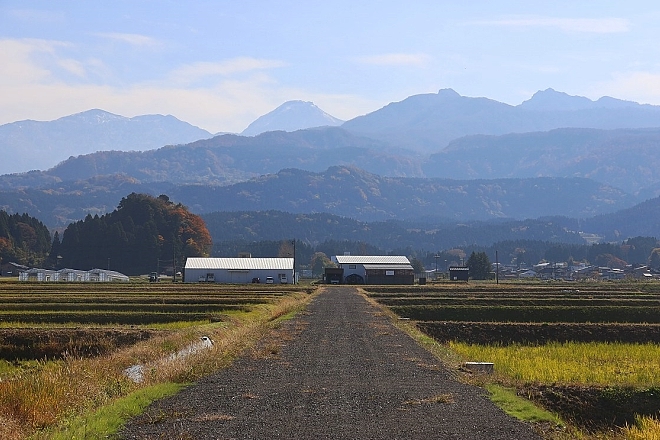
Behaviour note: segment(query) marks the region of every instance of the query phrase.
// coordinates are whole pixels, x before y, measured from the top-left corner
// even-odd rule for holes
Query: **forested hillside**
[[[529,220],[519,221],[479,222],[446,222],[420,221],[416,222],[402,221],[364,222],[325,213],[309,214],[295,214],[278,211],[242,211],[240,212],[218,212],[202,215],[215,244],[214,252],[222,252],[223,243],[236,241],[251,242],[292,239],[314,246],[329,241],[338,241],[363,242],[387,252],[395,248],[422,251],[433,251],[473,245],[487,246],[498,241],[509,240],[534,240],[577,244],[585,242],[577,233],[568,231],[561,224],[551,221]]]
[[[355,167],[337,166],[320,173],[314,173],[297,169],[289,169],[226,187],[180,186],[169,194],[182,201],[195,212],[277,210],[298,213],[326,212],[363,221],[379,221],[389,219],[415,219],[427,216],[455,221],[467,221],[509,218],[524,219],[552,215],[560,215],[581,218],[625,208],[634,205],[632,196],[615,188],[583,178],[550,178],[471,180],[399,178],[376,175]]]
[[[64,232],[58,251],[62,258],[62,265],[76,269],[109,268],[129,275],[142,274],[154,271],[161,265],[170,265],[174,261],[179,270],[185,257],[194,256],[208,256],[212,245],[211,237],[203,221],[200,217],[189,212],[185,206],[172,203],[166,195],[156,197],[134,193],[122,199],[115,211],[101,216],[88,216],[83,220],[70,224]]]

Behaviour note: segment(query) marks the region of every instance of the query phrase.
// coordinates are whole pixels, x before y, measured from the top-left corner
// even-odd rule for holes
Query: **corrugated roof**
[[[335,257],[339,264],[404,264],[409,265],[410,261],[404,256],[353,256],[339,255]]]
[[[253,270],[266,269],[293,270],[293,258],[211,258],[189,257],[186,261],[185,269],[216,269],[239,270]]]
[[[413,270],[413,269],[412,265],[392,264],[364,264],[364,268],[367,269],[391,270],[403,270],[401,269],[409,270]]]

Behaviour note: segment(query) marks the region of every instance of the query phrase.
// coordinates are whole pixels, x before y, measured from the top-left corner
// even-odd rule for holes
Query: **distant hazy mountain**
[[[61,226],[84,217],[85,213],[100,214],[113,209],[121,198],[134,191],[157,195],[164,193],[199,214],[216,211],[249,211],[278,210],[296,213],[325,212],[364,221],[429,218],[457,221],[515,218],[520,219],[554,215],[583,218],[633,206],[636,200],[620,190],[582,178],[563,179],[549,178],[481,180],[463,180],[382,177],[351,167],[332,167],[322,173],[316,173],[294,169],[287,169],[236,184],[223,186],[195,185],[175,185],[164,182],[141,183],[135,179],[119,175],[65,182],[56,182],[38,189],[19,189],[0,191],[0,208],[10,212],[26,212],[40,219],[49,226]]]
[[[342,127],[352,132],[386,141],[396,145],[428,152],[436,152],[444,148],[452,140],[469,135],[498,135],[552,130],[558,128],[594,128],[603,129],[660,127],[660,106],[642,105],[632,102],[606,97],[593,101],[583,97],[572,96],[550,89],[537,93],[529,100],[517,106],[513,106],[485,98],[464,97],[450,89],[444,89],[435,94],[414,95],[399,102],[392,103],[374,112],[345,122]]]
[[[161,182],[180,183],[201,183],[213,185],[224,185],[241,181],[264,174],[275,173],[284,168],[297,168],[313,171],[322,171],[333,165],[348,165],[361,166],[372,173],[395,176],[421,176],[421,159],[413,153],[393,149],[381,141],[357,136],[337,127],[326,127],[292,132],[269,132],[253,137],[226,135],[198,141],[185,145],[169,146],[142,152],[105,151],[73,157],[46,171],[0,176],[0,190],[21,187],[38,187],[57,182],[84,179],[105,175],[122,174],[140,183]]]
[[[228,211],[279,210],[295,213],[325,212],[365,221],[393,219],[412,219],[429,216],[454,220],[484,220],[496,218],[534,218],[551,215],[583,218],[632,206],[637,201],[620,190],[582,178],[563,179],[557,178],[477,180],[462,180],[382,177],[351,167],[332,167],[318,174],[292,168],[230,186],[218,187],[179,186],[171,195],[188,205],[194,212]]]
[[[633,194],[640,193],[648,197],[660,195],[649,191],[653,187],[660,192],[660,128],[604,130],[576,128],[565,128],[550,131],[496,136],[479,135],[469,136],[452,141],[444,150],[431,156],[423,166],[424,176],[463,179],[479,178],[488,179],[501,178],[554,177],[585,177],[617,187]]]
[[[336,118],[323,111],[311,102],[295,100],[286,102],[274,110],[260,117],[248,126],[241,134],[245,136],[253,136],[270,131],[285,131],[289,132],[309,128],[325,126],[339,126],[344,122]]]
[[[563,92],[559,92],[550,88],[543,91],[539,91],[533,95],[531,99],[525,101],[518,106],[520,109],[536,111],[569,111],[595,109],[614,109],[646,107],[648,109],[653,107],[648,105],[643,105],[630,101],[621,100],[609,97],[602,97],[595,102],[585,97],[569,95]]]
[[[645,236],[660,238],[660,197],[655,197],[632,207],[612,213],[600,215],[579,222],[580,229],[602,236],[604,241],[619,241],[628,237]]]
[[[418,152],[395,148],[386,142],[358,136],[338,127],[322,127],[293,132],[267,132],[253,137],[225,135],[181,145],[162,147],[158,149],[140,152],[105,151],[73,157],[48,170],[0,176],[0,190],[13,188],[38,187],[54,183],[108,175],[121,174],[140,183],[160,182],[228,185],[266,174],[273,174],[284,168],[294,168],[314,172],[321,172],[331,166],[354,166],[380,176],[448,178],[460,180],[547,177],[585,177],[645,198],[660,195],[660,138],[660,128],[606,130],[570,128],[549,131],[496,136],[476,135],[456,139],[438,153],[426,156]]]
[[[0,162],[0,174],[23,172],[30,170],[44,170],[52,167],[69,157],[106,150],[120,150],[124,151],[153,149],[166,145],[185,143],[213,136],[209,132],[179,120],[172,116],[148,115],[129,118],[98,110],[91,110],[47,122],[28,120],[11,123],[0,126],[0,153],[3,158]]]

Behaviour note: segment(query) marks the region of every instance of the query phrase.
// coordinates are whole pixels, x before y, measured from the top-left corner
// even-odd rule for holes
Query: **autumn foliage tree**
[[[331,260],[325,253],[321,252],[315,252],[312,257],[310,262],[310,266],[312,270],[313,275],[318,276],[322,275],[326,267],[335,267],[335,264]]]
[[[26,214],[13,214],[11,215],[4,211],[0,211],[0,261],[5,262],[11,261],[21,264],[33,266],[40,266],[44,261],[48,255],[51,245],[51,236],[46,226],[40,221]]]
[[[172,203],[167,196],[152,197],[148,195],[133,193],[121,200],[116,210],[102,216],[88,216],[83,220],[70,224],[64,231],[59,249],[63,266],[79,269],[104,268],[108,266],[112,269],[131,275],[142,274],[155,271],[162,261],[170,263],[176,259],[176,266],[181,268],[184,258],[191,256],[208,256],[212,246],[212,240],[203,220],[198,216],[189,212],[185,206]]]

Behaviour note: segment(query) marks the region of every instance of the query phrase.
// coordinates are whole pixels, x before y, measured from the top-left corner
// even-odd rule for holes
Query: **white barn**
[[[235,283],[239,284],[257,282],[264,283],[285,284],[294,282],[294,258],[212,258],[190,257],[186,260],[184,276],[184,282],[190,283],[201,282],[228,283]]]

